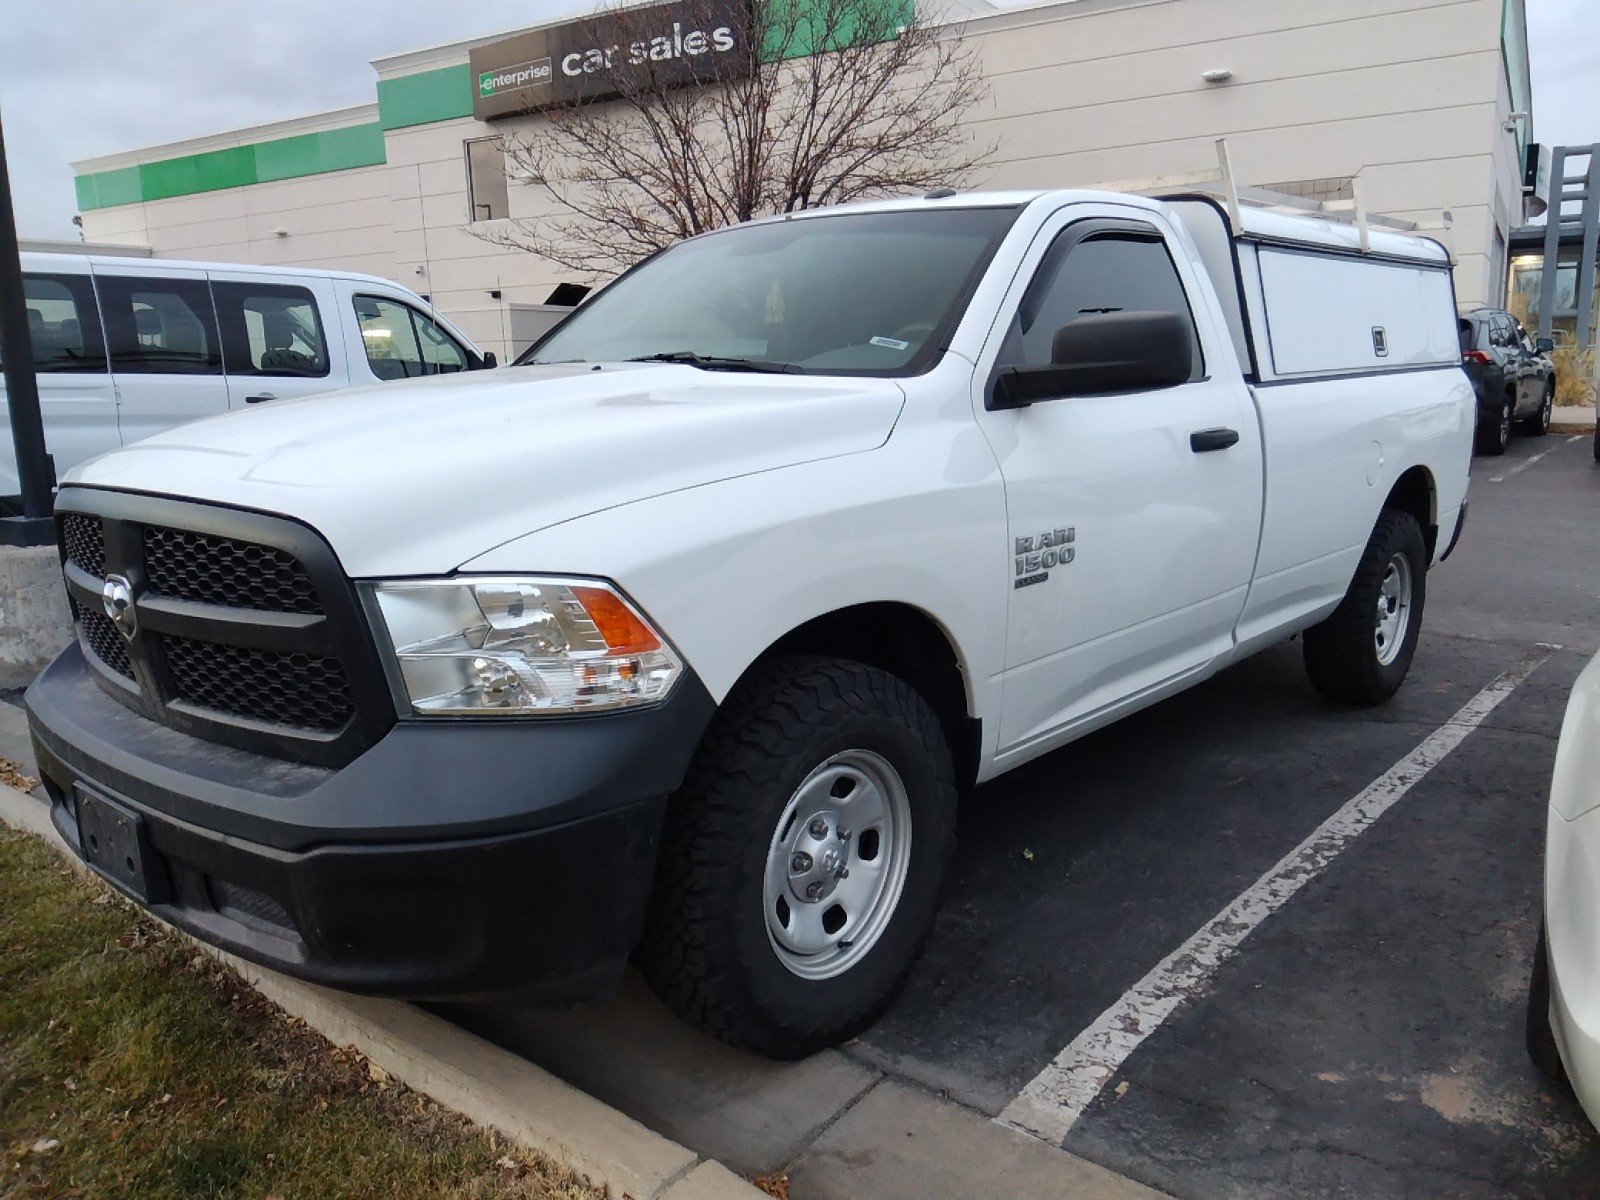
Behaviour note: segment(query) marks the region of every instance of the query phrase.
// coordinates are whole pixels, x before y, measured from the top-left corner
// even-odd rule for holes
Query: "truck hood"
[[[876,448],[886,441],[904,404],[904,392],[890,380],[712,373],[681,365],[629,364],[598,368],[581,365],[527,366],[379,385],[273,403],[191,423],[86,462],[68,473],[66,483],[173,495],[293,516],[321,531],[353,577],[444,573],[510,539],[600,510],[725,479]],[[563,564],[529,564],[558,571]]]

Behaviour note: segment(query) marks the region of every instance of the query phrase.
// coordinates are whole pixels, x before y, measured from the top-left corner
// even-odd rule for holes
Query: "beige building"
[[[1509,232],[1525,221],[1521,163],[1532,117],[1523,0],[1057,0],[1000,7],[983,0],[965,0],[964,35],[975,45],[992,87],[992,99],[969,120],[999,151],[980,187],[1057,187],[1197,175],[1216,168],[1215,138],[1226,137],[1239,181],[1321,198],[1348,196],[1355,176],[1370,210],[1433,227],[1450,211],[1461,302],[1500,302]],[[157,256],[343,268],[388,276],[424,294],[484,347],[503,354],[521,348],[519,330],[565,275],[535,256],[497,248],[472,235],[473,225],[506,217],[538,220],[548,200],[509,179],[494,139],[506,122],[475,119],[469,50],[511,35],[496,35],[376,60],[375,103],[74,163],[85,237],[94,242],[147,247]]]

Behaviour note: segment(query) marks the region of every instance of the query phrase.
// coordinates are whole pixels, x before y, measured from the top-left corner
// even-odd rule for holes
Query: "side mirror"
[[[1553,338],[1547,337],[1541,337],[1536,340],[1536,348],[1539,353],[1550,353],[1554,351],[1555,345]]]
[[[485,369],[495,369],[498,365],[497,355],[491,351],[485,351],[471,361],[470,369],[478,370]]]
[[[1193,369],[1192,323],[1184,313],[1135,311],[1085,315],[1059,328],[1052,341],[1052,364],[1045,366],[1016,366],[1003,368],[995,383],[990,408],[999,410],[1025,407],[1035,402],[1079,395],[1153,390],[1189,382]]]

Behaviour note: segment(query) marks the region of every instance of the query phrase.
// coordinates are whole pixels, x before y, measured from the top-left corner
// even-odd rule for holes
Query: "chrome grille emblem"
[[[131,583],[122,575],[111,575],[104,580],[102,590],[102,603],[105,614],[125,638],[131,641],[137,632],[138,620]]]

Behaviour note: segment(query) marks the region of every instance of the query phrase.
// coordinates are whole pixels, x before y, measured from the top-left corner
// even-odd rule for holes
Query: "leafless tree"
[[[586,278],[608,277],[678,239],[761,216],[963,182],[994,153],[962,127],[963,115],[989,96],[980,65],[958,26],[924,13],[934,5],[893,0],[684,0],[671,15],[685,29],[726,28],[731,13],[740,24],[734,53],[702,56],[703,61],[632,62],[627,48],[660,34],[661,11],[614,5],[589,19],[596,37],[620,49],[601,72],[605,94],[516,120],[502,136],[512,177],[547,194],[554,215],[476,226],[471,232],[492,243],[534,252]]]

